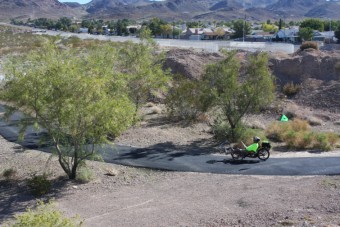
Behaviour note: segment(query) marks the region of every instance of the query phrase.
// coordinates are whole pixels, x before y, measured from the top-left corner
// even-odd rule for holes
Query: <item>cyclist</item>
[[[253,139],[253,144],[250,145],[245,148],[245,149],[248,154],[252,154],[256,153],[259,147],[260,138],[256,136],[254,136]]]

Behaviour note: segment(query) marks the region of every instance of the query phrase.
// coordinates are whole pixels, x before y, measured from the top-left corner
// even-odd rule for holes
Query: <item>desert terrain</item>
[[[254,176],[183,172],[172,172],[123,166],[87,160],[86,165],[94,174],[93,179],[87,183],[68,180],[55,157],[37,150],[29,150],[0,138],[0,173],[7,169],[15,169],[15,175],[8,181],[1,175],[0,182],[0,225],[6,222],[15,215],[25,211],[26,207],[34,207],[37,198],[31,195],[26,180],[34,174],[47,173],[52,183],[52,190],[39,199],[46,201],[53,199],[58,209],[68,217],[78,215],[84,226],[302,226],[340,226],[340,176]],[[246,116],[245,123],[253,127],[264,129],[283,113],[307,120],[315,131],[327,131],[340,133],[340,51],[333,50],[310,50],[289,55],[281,53],[270,53],[270,67],[277,79],[278,91],[278,99],[269,109],[257,114]],[[189,145],[197,140],[214,149],[216,142],[207,122],[199,122],[192,124],[172,120],[167,117],[164,107],[160,104],[143,106],[141,121],[113,141],[118,144],[140,147],[146,147],[170,141],[176,145]],[[164,67],[170,67],[173,73],[180,73],[190,79],[200,79],[205,65],[221,59],[221,55],[192,50],[173,49],[168,52]],[[307,150],[300,151],[280,148],[278,144],[274,144],[271,158],[280,157],[305,157],[340,156],[339,148],[326,152],[318,152]],[[302,90],[294,97],[285,97],[279,90],[288,80],[301,84]],[[241,59],[249,53],[240,51],[237,56]],[[159,108],[159,112],[152,109]]]

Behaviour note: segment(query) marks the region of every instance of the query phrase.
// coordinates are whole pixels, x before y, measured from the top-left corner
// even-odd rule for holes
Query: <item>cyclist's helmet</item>
[[[253,137],[253,142],[256,143],[260,142],[260,138],[256,136]]]

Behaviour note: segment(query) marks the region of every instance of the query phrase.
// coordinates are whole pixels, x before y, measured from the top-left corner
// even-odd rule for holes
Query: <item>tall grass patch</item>
[[[312,131],[307,121],[302,120],[298,119],[294,119],[293,121],[287,122],[276,122],[269,126],[266,131],[266,136],[271,139],[278,142],[285,142],[289,148],[300,149],[317,149],[325,151],[333,150],[339,140],[339,135],[335,133],[327,132],[316,132]]]

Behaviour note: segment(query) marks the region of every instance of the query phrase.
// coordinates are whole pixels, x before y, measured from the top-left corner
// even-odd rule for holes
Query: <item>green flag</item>
[[[282,115],[280,119],[280,121],[285,122],[287,122],[289,120],[287,116],[283,115]]]

